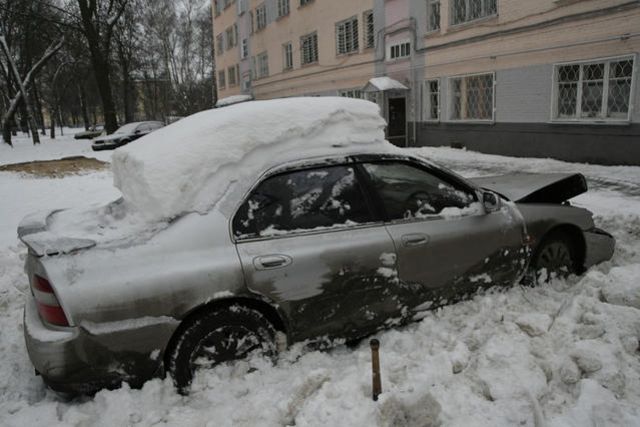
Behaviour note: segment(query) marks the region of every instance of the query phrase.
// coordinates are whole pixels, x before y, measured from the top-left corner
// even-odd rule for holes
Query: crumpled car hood
[[[480,187],[494,191],[514,202],[525,203],[561,203],[587,191],[587,185],[585,177],[579,173],[563,173],[545,174],[520,173],[505,175],[484,177],[469,179]]]

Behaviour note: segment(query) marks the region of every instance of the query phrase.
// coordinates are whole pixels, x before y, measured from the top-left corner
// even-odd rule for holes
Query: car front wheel
[[[205,313],[189,321],[182,329],[181,333],[168,353],[167,366],[176,386],[181,393],[186,394],[197,369],[210,368],[222,363],[244,358],[250,354],[256,352],[268,357],[276,356],[275,336],[277,332],[263,314],[256,310],[239,305],[233,305],[229,307]]]
[[[537,282],[543,282],[547,281],[553,277],[566,277],[576,272],[575,263],[576,258],[571,240],[565,234],[557,233],[549,236],[542,241],[533,257],[530,269]]]

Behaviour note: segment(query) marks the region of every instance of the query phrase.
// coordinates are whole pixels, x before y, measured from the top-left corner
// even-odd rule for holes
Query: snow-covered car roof
[[[115,186],[120,189],[127,204],[151,220],[161,220],[175,217],[186,212],[206,212],[218,202],[235,182],[252,182],[265,170],[282,163],[308,157],[354,153],[391,151],[395,148],[384,139],[385,122],[380,115],[378,105],[368,101],[338,97],[303,97],[260,101],[252,101],[194,114],[140,139],[137,143],[123,147],[114,153],[112,163]]]

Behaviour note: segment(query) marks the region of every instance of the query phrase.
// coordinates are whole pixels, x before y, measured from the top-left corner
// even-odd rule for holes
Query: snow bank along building
[[[388,138],[399,146],[444,145],[506,155],[549,157],[585,162],[640,165],[640,94],[638,71],[640,44],[640,0],[246,0],[214,0],[214,28],[219,98],[246,93],[258,99],[305,95],[337,95],[363,98],[378,102],[388,123]]]

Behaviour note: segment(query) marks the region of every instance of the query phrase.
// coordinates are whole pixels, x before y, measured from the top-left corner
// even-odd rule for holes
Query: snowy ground
[[[152,380],[139,390],[104,391],[84,401],[66,402],[44,388],[27,358],[22,335],[22,306],[28,290],[22,269],[24,250],[15,237],[16,223],[28,212],[53,207],[72,207],[108,201],[118,197],[109,171],[56,179],[40,179],[0,171],[0,359],[0,425],[15,426],[38,425],[151,425],[342,426],[374,425],[387,426],[453,425],[458,426],[579,426],[640,425],[640,283],[640,167],[611,167],[580,165],[548,160],[501,157],[443,148],[414,150],[469,177],[515,171],[580,171],[588,177],[592,191],[575,199],[575,203],[595,211],[597,224],[615,234],[618,244],[613,260],[591,269],[584,276],[533,288],[520,287],[478,295],[474,299],[435,311],[420,322],[404,328],[380,333],[383,393],[376,404],[370,400],[370,355],[366,342],[354,349],[341,346],[329,352],[303,352],[298,345],[283,354],[275,367],[259,359],[222,367],[200,374],[189,397],[177,395],[169,381]],[[54,142],[45,140],[40,147],[32,147],[24,137],[16,142],[14,150],[0,145],[0,164],[77,155],[93,156],[88,141],[73,141],[68,135]],[[110,152],[98,156],[109,161]]]

